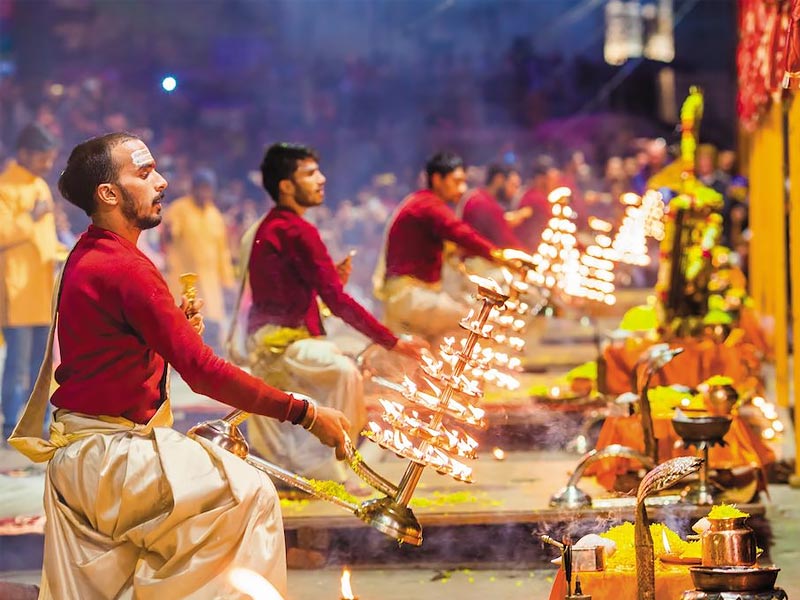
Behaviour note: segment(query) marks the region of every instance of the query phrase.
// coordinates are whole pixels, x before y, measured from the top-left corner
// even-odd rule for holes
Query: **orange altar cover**
[[[637,590],[635,570],[625,571],[608,570],[600,572],[585,572],[577,573],[581,582],[583,593],[591,595],[594,600],[625,600],[637,598]],[[667,568],[660,566],[656,571],[655,577],[656,587],[656,600],[677,600],[685,591],[694,589],[688,567],[676,566]],[[566,594],[566,578],[563,570],[559,569],[551,590],[549,600],[563,600]]]
[[[762,473],[765,466],[775,460],[774,452],[760,440],[742,419],[734,416],[729,432],[724,439],[726,447],[715,446],[709,450],[709,461],[711,468],[724,469],[745,465],[760,469]],[[643,434],[639,415],[624,417],[611,417],[607,418],[600,432],[596,448],[599,450],[609,445],[618,444],[628,446],[640,451],[644,451]],[[654,415],[653,419],[655,436],[658,443],[660,461],[678,456],[695,455],[696,451],[693,447],[687,450],[680,444],[681,440],[674,432],[670,417]],[[615,458],[602,461],[592,466],[586,473],[596,475],[599,483],[609,490],[613,490],[616,476],[639,467],[634,461],[622,458]],[[765,478],[761,475],[759,488],[764,489]]]

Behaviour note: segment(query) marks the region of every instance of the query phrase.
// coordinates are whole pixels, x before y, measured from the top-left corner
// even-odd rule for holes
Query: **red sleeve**
[[[349,295],[345,292],[334,264],[316,229],[310,226],[296,229],[289,238],[299,276],[311,287],[316,290],[333,314],[383,347],[389,349],[394,347],[398,339],[395,335]]]
[[[295,421],[301,413],[304,403],[250,375],[219,357],[205,344],[175,303],[163,278],[153,266],[141,261],[134,264],[133,272],[126,272],[118,283],[124,317],[131,327],[153,351],[161,356],[176,369],[192,390],[244,411],[276,418],[282,421]]]
[[[428,210],[428,215],[433,224],[433,229],[436,234],[445,239],[454,242],[473,254],[487,258],[491,258],[491,252],[494,248],[493,244],[475,232],[473,228],[457,218],[454,213],[441,202],[430,203]]]

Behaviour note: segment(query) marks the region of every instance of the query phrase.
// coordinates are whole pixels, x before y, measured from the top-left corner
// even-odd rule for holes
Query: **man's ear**
[[[279,193],[287,195],[293,195],[295,190],[294,184],[291,180],[287,179],[283,179],[279,181]]]
[[[119,202],[119,195],[115,185],[110,183],[103,183],[98,186],[96,190],[96,194],[99,204],[109,206],[116,206]]]

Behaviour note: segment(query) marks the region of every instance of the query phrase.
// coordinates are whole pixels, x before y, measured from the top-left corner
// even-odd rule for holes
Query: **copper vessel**
[[[755,593],[773,590],[780,569],[776,567],[768,567],[690,567],[690,571],[693,582],[697,589],[708,592],[749,592],[748,598],[756,598]],[[778,589],[774,596],[770,593],[769,598],[785,598],[785,595],[778,595]],[[728,596],[726,593],[725,598],[730,597],[741,598],[745,595]],[[765,597],[758,594],[758,598]]]
[[[746,516],[741,518],[715,519],[709,519],[710,527],[701,535],[702,566],[707,567],[740,566],[750,566],[756,563],[756,539],[754,531],[745,525]]]
[[[710,386],[709,390],[704,398],[706,407],[710,414],[716,416],[728,416],[739,398],[738,391],[731,385],[718,385]]]

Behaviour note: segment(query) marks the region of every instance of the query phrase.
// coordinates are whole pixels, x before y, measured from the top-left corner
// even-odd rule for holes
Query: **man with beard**
[[[35,462],[48,461],[44,500],[46,518],[42,598],[135,598],[139,599],[235,597],[228,578],[231,567],[243,567],[262,574],[283,594],[286,588],[285,551],[279,502],[270,479],[235,456],[204,440],[192,440],[171,429],[167,363],[173,366],[194,391],[243,410],[302,425],[344,457],[347,419],[339,412],[277,390],[214,355],[201,339],[202,319],[196,314],[192,321],[176,306],[163,277],[135,245],[142,231],[159,225],[166,183],[146,145],[132,134],[115,133],[88,140],[74,148],[58,183],[62,196],[88,213],[92,222],[67,259],[57,295],[57,306],[40,375],[24,413],[9,442]],[[54,375],[59,386],[49,400],[56,408],[49,441],[40,438],[50,387],[55,319],[62,361]]]
[[[509,211],[510,205],[520,190],[521,180],[519,172],[511,166],[495,164],[488,168],[485,187],[473,190],[464,200],[461,212],[463,221],[495,246],[521,249],[522,245],[512,230],[512,226],[524,219],[528,212]]]
[[[385,303],[385,318],[388,326],[433,340],[457,328],[459,321],[466,313],[466,307],[442,289],[442,266],[445,241],[454,242],[463,252],[489,260],[495,260],[493,253],[497,247],[456,216],[447,204],[456,204],[466,191],[466,176],[462,159],[451,152],[442,152],[433,156],[426,164],[427,188],[413,193],[402,202],[391,219],[386,231],[384,249],[373,279],[375,295]]]
[[[318,302],[318,297],[339,318],[384,348],[417,360],[424,344],[418,341],[399,339],[343,290],[351,269],[349,257],[335,266],[316,227],[303,218],[307,210],[323,203],[326,179],[321,170],[316,152],[304,146],[279,142],[268,148],[261,165],[264,188],[277,205],[244,236],[242,254],[242,263],[247,265],[252,301],[247,320],[248,344],[253,372],[273,385],[310,394],[346,414],[352,425],[351,434],[355,440],[366,422],[361,376],[353,360],[343,354],[333,342],[322,338],[325,334]],[[309,436],[269,419],[253,418],[247,423],[251,448],[266,458],[309,477],[344,481],[345,473],[329,451],[311,443]]]

